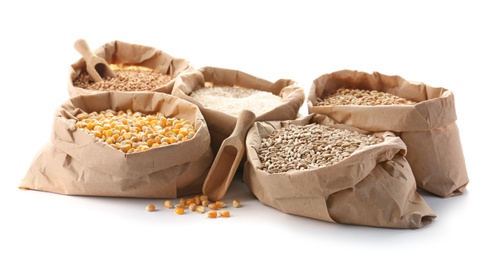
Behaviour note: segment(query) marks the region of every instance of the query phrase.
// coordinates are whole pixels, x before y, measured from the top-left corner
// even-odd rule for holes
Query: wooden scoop
[[[75,42],[74,47],[83,57],[86,63],[86,70],[94,82],[98,82],[102,81],[102,78],[107,77],[115,77],[115,73],[111,69],[105,59],[97,56],[91,51],[87,43],[84,39],[80,39]]]
[[[239,115],[234,129],[231,135],[224,140],[221,145],[206,178],[202,188],[202,191],[204,195],[208,196],[209,200],[214,201],[221,200],[225,194],[230,184],[243,157],[245,150],[245,140],[246,134],[256,119],[256,117],[254,113],[248,110],[242,110]]]

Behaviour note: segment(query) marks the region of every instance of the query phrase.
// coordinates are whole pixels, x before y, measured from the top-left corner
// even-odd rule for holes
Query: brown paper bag
[[[210,145],[210,137],[205,120],[197,106],[168,94],[153,92],[104,92],[91,95],[79,95],[68,100],[58,109],[55,115],[51,140],[34,159],[27,173],[21,183],[19,188],[52,192],[61,194],[123,197],[168,198],[199,193],[213,159],[213,155]],[[151,149],[141,152],[127,154],[100,141],[75,126],[76,122],[75,116],[82,111],[89,112],[111,109],[117,111],[130,109],[144,113],[162,112],[164,116],[187,119],[194,123],[196,133],[194,137],[186,141]]]
[[[211,136],[212,142],[212,148],[215,154],[219,149],[223,140],[231,135],[235,126],[237,117],[225,113],[220,111],[204,107],[200,102],[190,96],[191,92],[207,86],[239,87],[269,92],[282,98],[282,104],[267,112],[257,115],[256,121],[275,120],[283,120],[294,119],[298,117],[299,110],[304,102],[305,97],[304,90],[293,81],[288,79],[280,79],[273,83],[268,81],[237,70],[212,67],[204,67],[196,71],[181,74],[176,80],[173,88],[172,95],[179,97],[195,104],[199,107],[207,122]]]
[[[171,81],[162,86],[158,86],[153,91],[161,92],[170,94],[174,84],[174,80],[180,73],[194,70],[193,66],[185,59],[174,57],[158,49],[148,46],[136,44],[132,44],[116,40],[103,45],[93,51],[96,56],[103,58],[110,64],[130,66],[138,66],[145,67],[172,77]],[[73,80],[82,72],[86,72],[86,61],[82,58],[70,66],[68,84],[68,92],[71,97],[83,94],[97,93],[102,91],[84,89],[73,85]]]
[[[289,124],[305,125],[314,123],[352,130],[367,134],[371,133],[346,125],[337,124],[327,116],[316,114],[312,114],[305,117],[289,121],[256,122],[247,134],[246,143],[247,160],[245,164],[243,178],[246,184],[256,197],[263,203],[286,213],[337,223],[380,227],[417,229],[429,224],[436,216],[416,190],[416,184],[410,167],[404,156],[407,148],[400,138],[389,132],[375,133],[384,137],[384,142],[358,149],[346,159],[333,165],[313,169],[270,174],[262,170],[258,152],[262,138],[266,137],[273,131]]]
[[[372,131],[392,131],[399,135],[407,146],[407,153],[406,158],[411,166],[419,188],[442,197],[448,197],[462,194],[469,182],[458,128],[456,122],[456,115],[454,97],[452,91],[442,88],[431,87],[422,83],[409,82],[398,76],[388,76],[376,72],[372,74],[348,70],[343,70],[320,76],[314,80],[308,96],[308,113],[318,113],[327,115],[340,122]],[[418,102],[414,105],[366,106],[348,105],[330,106],[314,106],[318,97],[323,98],[335,92],[342,87],[358,89],[365,89],[385,92]]]

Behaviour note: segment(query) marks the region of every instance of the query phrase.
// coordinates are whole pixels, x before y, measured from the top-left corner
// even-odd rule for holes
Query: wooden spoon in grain
[[[79,39],[74,43],[74,47],[83,57],[86,63],[86,70],[94,82],[98,82],[102,81],[104,77],[115,77],[115,73],[111,69],[105,59],[97,56],[91,51],[87,43],[84,39]]]
[[[243,157],[245,150],[245,142],[246,134],[256,119],[256,117],[254,113],[248,110],[242,110],[238,116],[234,130],[230,136],[223,140],[203,185],[202,190],[203,194],[207,196],[209,200],[214,201],[222,200],[230,184]]]

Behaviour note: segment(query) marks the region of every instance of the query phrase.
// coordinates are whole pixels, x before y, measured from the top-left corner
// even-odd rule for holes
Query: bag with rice
[[[304,90],[292,80],[286,79],[280,79],[275,82],[271,82],[237,70],[213,67],[203,67],[196,71],[181,74],[176,80],[173,88],[172,95],[179,97],[195,104],[199,107],[207,122],[211,136],[213,150],[216,154],[223,140],[231,135],[236,124],[237,116],[242,109],[248,109],[255,113],[257,121],[272,120],[285,120],[297,118],[305,97]]]

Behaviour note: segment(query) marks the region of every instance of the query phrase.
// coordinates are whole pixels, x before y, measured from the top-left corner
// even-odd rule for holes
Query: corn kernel
[[[189,210],[193,212],[194,211],[196,210],[197,206],[198,205],[194,202],[189,205]]]
[[[225,203],[222,201],[216,201],[215,204],[217,208],[221,208],[225,207]]]
[[[219,213],[220,216],[223,217],[230,217],[230,212],[227,210],[220,210]]]
[[[184,208],[182,207],[175,207],[174,209],[174,213],[178,215],[183,215],[184,213]]]
[[[242,205],[240,205],[240,201],[236,199],[232,201],[232,205],[234,208],[238,208]]]
[[[185,205],[189,206],[190,204],[195,203],[195,200],[193,198],[190,198],[186,199]]]
[[[153,204],[148,204],[146,207],[146,211],[150,212],[155,211],[155,205]]]
[[[209,208],[213,210],[215,210],[219,209],[218,205],[215,203],[210,203],[209,205],[208,203],[208,208]]]
[[[217,216],[217,212],[215,211],[208,211],[206,214],[207,217],[210,218],[216,218]]]
[[[198,205],[195,210],[195,212],[202,213],[206,212],[205,211],[205,207],[200,205]]]
[[[200,195],[199,197],[201,202],[202,202],[209,199],[208,198],[206,195]]]
[[[169,209],[173,207],[172,201],[170,200],[165,200],[164,205],[165,208]]]

